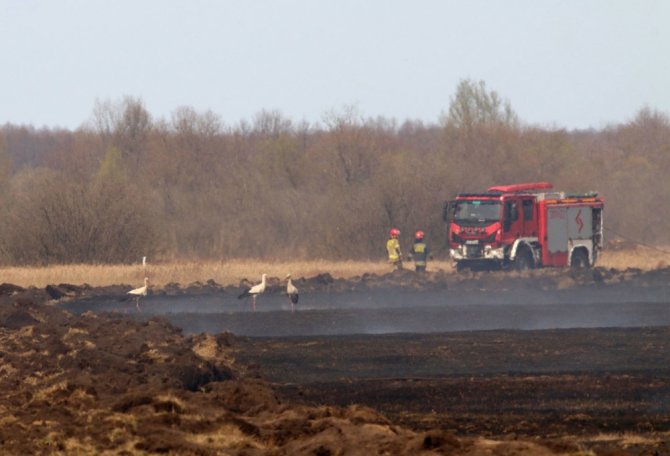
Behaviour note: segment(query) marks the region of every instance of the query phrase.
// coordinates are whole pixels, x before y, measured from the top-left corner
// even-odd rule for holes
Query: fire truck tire
[[[516,270],[523,271],[533,269],[534,265],[532,255],[527,247],[521,247],[517,252],[516,257],[514,261],[514,266]]]
[[[585,269],[590,267],[588,259],[588,254],[584,249],[580,248],[573,251],[571,258],[570,265],[572,269]]]

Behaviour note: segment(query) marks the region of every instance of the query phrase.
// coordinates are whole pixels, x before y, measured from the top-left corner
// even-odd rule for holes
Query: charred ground
[[[0,285],[0,384],[2,388],[0,446],[6,453],[60,453],[291,454],[580,454],[668,454],[670,450],[670,331],[667,325],[525,331],[512,330],[462,331],[442,333],[280,337],[242,337],[229,334],[186,334],[163,316],[109,313],[110,296],[122,297],[128,287],[121,285],[99,288],[62,284],[40,289],[24,289],[6,284]],[[303,292],[342,294],[371,290],[470,292],[503,292],[510,289],[544,290],[599,289],[604,293],[628,289],[643,297],[651,290],[664,290],[670,279],[669,269],[616,271],[599,269],[575,274],[565,271],[458,275],[401,273],[341,280],[325,275],[294,281]],[[151,294],[187,299],[235,294],[244,284],[224,286],[211,282],[181,286],[175,283]],[[670,312],[666,301],[656,293],[655,312]],[[276,320],[277,312],[259,312],[252,318]],[[280,293],[279,279],[272,279],[270,295]]]

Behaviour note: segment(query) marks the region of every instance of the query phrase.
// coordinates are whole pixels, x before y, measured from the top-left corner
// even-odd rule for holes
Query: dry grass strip
[[[390,265],[384,261],[336,261],[322,260],[300,261],[229,260],[225,261],[149,261],[145,269],[141,263],[129,265],[84,264],[68,265],[55,265],[43,267],[0,267],[0,283],[10,283],[25,287],[30,286],[43,287],[49,284],[67,283],[81,285],[101,286],[115,284],[142,285],[143,276],[149,277],[151,284],[159,287],[169,283],[177,283],[184,285],[196,282],[205,282],[211,279],[220,284],[227,285],[236,285],[244,278],[259,282],[261,273],[266,273],[271,277],[283,278],[290,272],[294,278],[315,276],[322,273],[328,273],[337,278],[349,278],[367,273],[384,274],[391,271]],[[639,247],[633,249],[610,251],[604,251],[598,261],[599,266],[621,270],[632,268],[648,270],[670,266],[670,254],[662,251]],[[443,270],[450,273],[454,270],[450,260],[436,260],[429,263],[429,271]],[[413,264],[407,262],[407,267],[413,268]]]

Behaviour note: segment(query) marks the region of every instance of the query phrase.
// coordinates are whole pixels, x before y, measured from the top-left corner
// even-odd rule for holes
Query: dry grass
[[[232,260],[224,262],[205,261],[201,262],[175,262],[148,264],[145,271],[141,264],[135,265],[60,265],[37,268],[23,267],[0,268],[0,283],[11,283],[21,286],[30,286],[43,287],[49,284],[69,283],[74,284],[88,284],[92,286],[100,286],[116,284],[125,284],[133,286],[140,286],[145,275],[150,278],[150,284],[158,287],[174,282],[185,285],[198,281],[203,282],[211,279],[220,284],[229,285],[236,285],[244,278],[259,282],[261,273],[267,273],[269,277],[283,278],[290,272],[294,278],[315,276],[322,273],[328,273],[337,278],[349,278],[366,273],[384,274],[392,270],[391,266],[383,261],[376,262],[368,261],[347,261],[341,262],[321,260],[288,262],[273,262],[254,260]],[[451,262],[435,261],[429,264],[429,269],[434,270],[442,269],[451,270]]]
[[[0,283],[6,282],[22,286],[44,287],[48,284],[66,283],[99,286],[118,284],[140,286],[145,275],[149,277],[151,285],[160,287],[170,283],[185,285],[195,282],[204,282],[211,279],[220,284],[229,285],[237,285],[244,278],[259,282],[261,273],[266,273],[271,277],[283,278],[290,272],[294,278],[315,276],[322,273],[328,273],[337,278],[349,278],[367,273],[382,274],[391,271],[391,266],[384,261],[330,261],[322,260],[289,262],[250,260],[231,260],[223,262],[205,261],[149,263],[144,271],[142,264],[132,265],[59,265],[44,267],[10,267],[0,268]],[[638,246],[632,249],[604,251],[598,262],[599,266],[623,270],[630,267],[650,270],[670,265],[670,253]],[[429,263],[429,270],[453,271],[451,261],[435,261]]]
[[[619,442],[624,448],[636,445],[648,445],[655,444],[661,441],[662,437],[658,436],[635,434],[629,432],[625,432],[620,434],[606,433],[602,433],[588,439],[594,442]]]
[[[636,268],[648,270],[666,267],[670,264],[670,248],[665,248],[655,249],[639,246],[639,247],[622,250],[604,250],[598,261],[598,265],[608,268],[614,268],[620,270],[624,270],[628,268]]]

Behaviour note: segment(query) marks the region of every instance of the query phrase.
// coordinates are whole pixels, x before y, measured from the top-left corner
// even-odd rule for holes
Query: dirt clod
[[[108,454],[360,455],[450,455],[667,454],[670,447],[670,384],[668,328],[628,328],[539,331],[491,331],[423,335],[407,334],[311,340],[307,338],[248,339],[227,333],[186,335],[162,316],[136,320],[125,315],[84,312],[77,316],[61,309],[51,301],[125,292],[123,286],[98,287],[55,285],[40,290],[2,284],[0,288],[0,445],[3,454]],[[343,292],[381,287],[409,290],[454,290],[480,290],[484,282],[479,272],[448,277],[441,271],[418,276],[409,270],[383,276],[367,275],[345,281],[326,274],[296,281],[302,290]],[[658,286],[670,278],[670,269],[649,272],[596,270],[585,273],[540,273],[488,276],[485,283],[490,291],[518,286],[541,290],[566,287],[595,287],[622,282],[641,287]],[[228,294],[232,290],[209,280],[182,288],[175,284],[156,293],[185,294]],[[384,365],[392,375],[366,375]],[[512,363],[518,370],[504,371]]]

